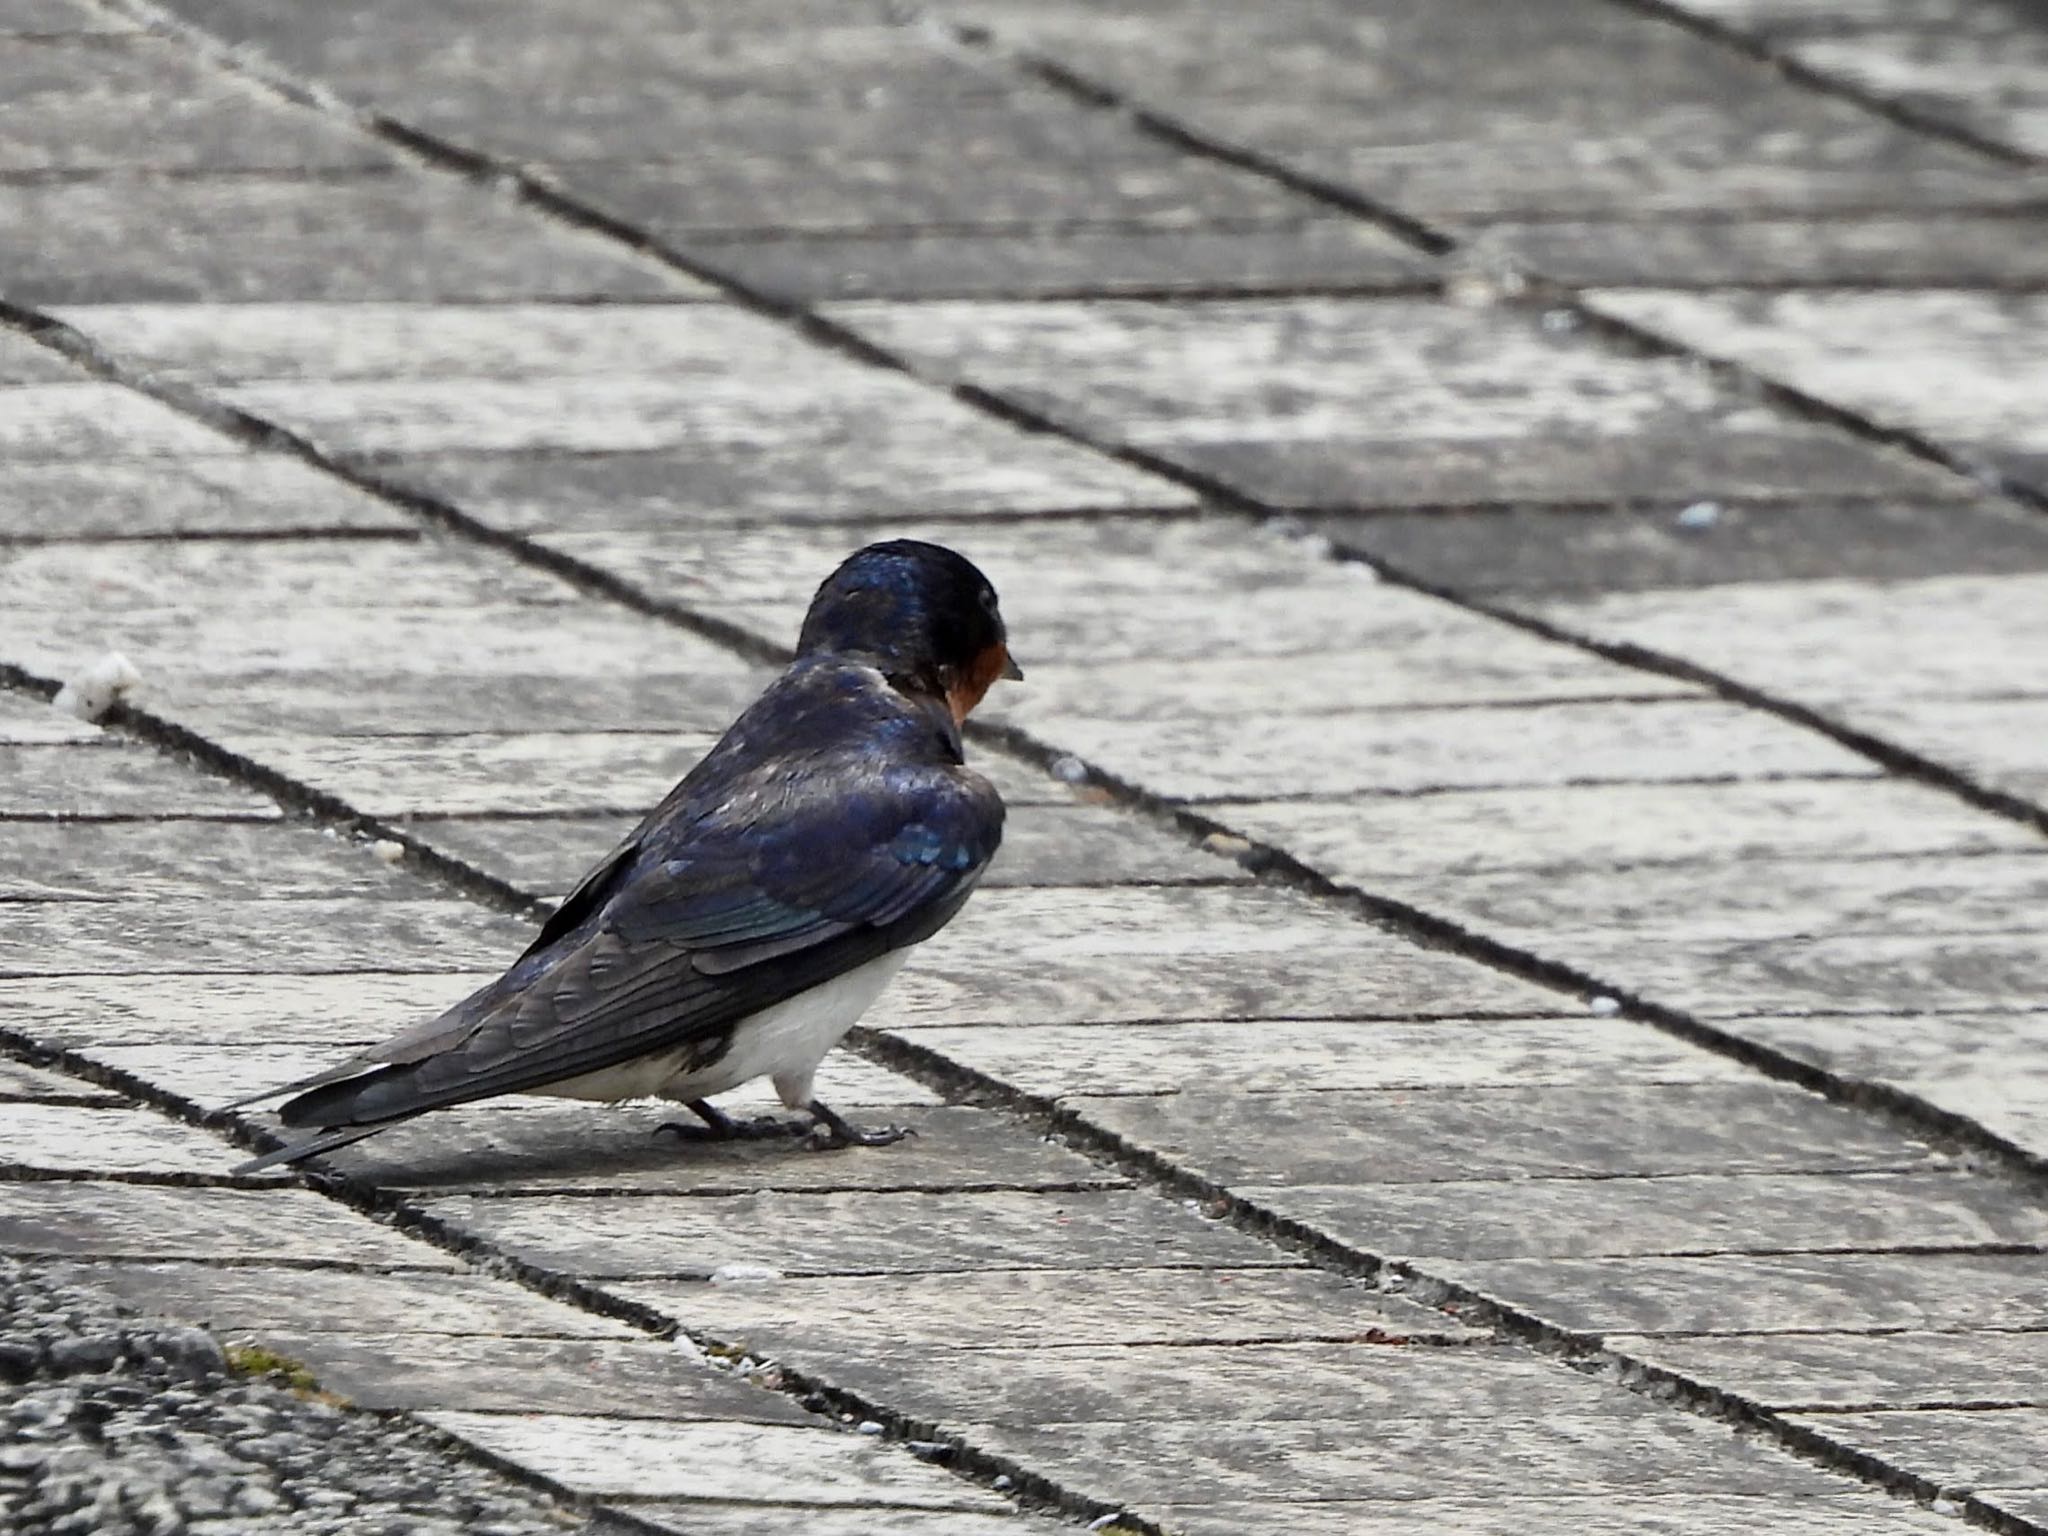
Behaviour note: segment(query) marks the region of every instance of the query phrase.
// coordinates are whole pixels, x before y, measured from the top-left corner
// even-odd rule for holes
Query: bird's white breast
[[[908,948],[890,952],[746,1018],[734,1026],[731,1046],[719,1060],[696,1072],[681,1073],[682,1064],[693,1053],[689,1048],[667,1051],[560,1082],[536,1091],[552,1096],[611,1101],[660,1095],[682,1099],[707,1098],[762,1076],[776,1077],[778,1093],[794,1108],[808,1101],[811,1075],[820,1061],[875,1001],[909,956]]]

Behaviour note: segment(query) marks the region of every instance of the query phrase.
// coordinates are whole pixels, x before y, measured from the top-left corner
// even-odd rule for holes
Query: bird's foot
[[[917,1134],[913,1127],[891,1125],[873,1128],[865,1128],[854,1126],[821,1102],[814,1100],[807,1106],[814,1119],[806,1144],[813,1150],[830,1150],[851,1146],[882,1146],[892,1144]]]
[[[679,1121],[665,1121],[655,1128],[654,1135],[669,1134],[681,1141],[706,1141],[711,1142],[748,1139],[776,1139],[800,1136],[813,1128],[803,1122],[771,1116],[736,1118],[728,1115],[707,1101],[697,1100],[687,1106],[700,1117],[701,1124]]]

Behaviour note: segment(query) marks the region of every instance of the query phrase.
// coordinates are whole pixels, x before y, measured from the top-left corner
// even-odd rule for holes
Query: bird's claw
[[[843,1121],[834,1124],[821,1120],[810,1128],[807,1139],[808,1149],[815,1151],[835,1150],[851,1146],[876,1147],[890,1145],[918,1134],[914,1127],[893,1125],[870,1128],[855,1127]]]
[[[655,1127],[653,1133],[657,1137],[665,1133],[681,1141],[722,1142],[732,1140],[761,1140],[791,1138],[803,1135],[810,1129],[805,1123],[768,1116],[746,1118],[723,1117],[719,1124],[703,1124],[681,1121],[665,1121]]]

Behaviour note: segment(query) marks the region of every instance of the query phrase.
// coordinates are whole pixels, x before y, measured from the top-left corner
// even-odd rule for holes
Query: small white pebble
[[[1363,584],[1378,584],[1382,578],[1379,570],[1362,560],[1353,559],[1342,562],[1340,568],[1356,580]]]
[[[1202,847],[1209,852],[1232,858],[1239,858],[1252,851],[1253,845],[1248,839],[1224,831],[1217,831],[1206,834],[1202,840]]]
[[[735,1285],[772,1283],[783,1279],[782,1272],[768,1265],[745,1262],[732,1262],[717,1267],[709,1277],[712,1284]]]
[[[1938,1515],[1953,1517],[1961,1517],[1965,1512],[1965,1506],[1959,1501],[1943,1497],[1934,1500],[1929,1508]]]
[[[386,839],[379,839],[370,844],[370,851],[380,861],[388,865],[397,865],[403,861],[406,850],[404,845],[396,840]]]
[[[1014,1487],[1014,1480],[1007,1474],[999,1474],[992,1480],[991,1487],[997,1491],[1007,1491]]]
[[[1722,506],[1718,503],[1708,499],[1692,503],[1681,510],[1676,517],[1677,526],[1683,529],[1699,531],[1711,528],[1717,524],[1722,514]]]
[[[1080,758],[1070,755],[1063,755],[1053,760],[1049,770],[1053,777],[1063,783],[1071,785],[1085,783],[1090,775],[1087,766]]]
[[[125,656],[118,652],[107,652],[77,673],[62,686],[51,702],[53,708],[88,722],[98,722],[119,702],[141,685],[142,675]]]
[[[1122,1521],[1124,1515],[1120,1512],[1099,1517],[1090,1523],[1087,1528],[1090,1532],[1103,1530]]]
[[[1588,1009],[1594,1016],[1609,1017],[1617,1015],[1621,1012],[1622,1005],[1618,999],[1607,995],[1596,995],[1588,1001]]]
[[[1542,317],[1541,324],[1544,331],[1555,334],[1570,332],[1577,327],[1578,317],[1569,309],[1556,308],[1545,311]]]
[[[862,1420],[857,1427],[858,1433],[865,1435],[878,1436],[884,1433],[885,1427],[881,1422],[872,1420]]]

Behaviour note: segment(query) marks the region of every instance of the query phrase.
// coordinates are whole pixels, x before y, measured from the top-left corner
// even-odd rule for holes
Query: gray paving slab
[[[295,1047],[315,1050],[370,1043],[411,1020],[439,1013],[497,974],[495,962],[491,970],[441,972],[410,967],[358,973],[265,972],[154,976],[143,984],[124,974],[0,980],[0,1002],[25,1033],[54,1046]]]
[[[723,1505],[693,1498],[685,1502],[637,1501],[630,1506],[632,1519],[681,1536],[1045,1536],[1046,1531],[1072,1531],[1074,1525],[1042,1516],[1022,1516],[1013,1511],[999,1514],[864,1507],[839,1510],[812,1505],[780,1506],[750,1502]]]
[[[120,300],[168,302],[380,300],[398,301],[701,297],[704,289],[673,271],[588,235],[558,226],[490,191],[457,180],[406,171],[314,178],[232,174],[164,179],[123,175],[0,184],[0,255],[11,300],[31,304]]]
[[[384,503],[286,458],[267,456],[186,457],[174,462],[86,461],[11,464],[5,484],[0,484],[0,536],[43,539],[138,538],[166,535],[348,531],[353,534],[408,535],[417,528],[417,521]]]
[[[76,1104],[88,1107],[122,1107],[125,1102],[119,1095],[80,1078],[32,1066],[12,1059],[0,1058],[0,1101],[30,1106],[61,1104]]]
[[[1070,1271],[1016,1270],[786,1279],[771,1283],[713,1285],[695,1281],[622,1282],[606,1286],[725,1342],[772,1355],[786,1348],[833,1348],[857,1355],[885,1331],[903,1351],[1044,1348],[1076,1351],[1084,1363],[1105,1347],[1274,1343],[1312,1341],[1373,1343],[1392,1338],[1463,1343],[1485,1340],[1488,1335],[1437,1310],[1308,1268],[1209,1268],[1097,1270],[1081,1285]]]
[[[1174,1423],[1055,1425],[1036,1427],[974,1425],[968,1431],[977,1442],[1027,1461],[1081,1463],[1097,1469],[1093,1484],[1108,1498],[1138,1506],[1266,1499],[1355,1499],[1362,1489],[1383,1500],[1417,1500],[1443,1496],[1561,1494],[1599,1489],[1635,1497],[1671,1491],[1768,1493],[1777,1497],[1837,1492],[1838,1477],[1698,1418],[1646,1415],[1628,1421],[1554,1413],[1537,1420],[1494,1419],[1486,1423],[1484,1460],[1470,1458],[1457,1428],[1468,1420],[1384,1420],[1366,1434],[1347,1424],[1274,1423],[1249,1436],[1239,1426]]]
[[[797,1276],[896,1274],[1035,1268],[1082,1272],[1158,1265],[1285,1267],[1297,1261],[1225,1225],[1202,1218],[1147,1192],[1092,1189],[1057,1193],[997,1190],[980,1193],[759,1193],[729,1197],[543,1197],[504,1201],[446,1194],[423,1203],[429,1212],[548,1267],[607,1278],[708,1277],[729,1264],[762,1265]]]
[[[2041,1447],[2048,1442],[2048,1410],[2036,1408],[1991,1409],[1798,1415],[1798,1421],[1863,1450],[1924,1465],[1947,1486],[2025,1488],[2041,1476]]]
[[[1580,866],[1632,867],[1691,861],[1727,860],[1753,867],[1782,859],[1841,858],[2035,850],[2041,842],[2031,830],[1983,813],[1934,788],[1890,778],[1548,786],[1390,797],[1225,804],[1209,813],[1252,837],[1278,844],[1334,876],[1373,890],[1386,881]]]
[[[71,715],[69,711],[59,711],[38,695],[25,692],[0,692],[0,745],[19,746],[25,745],[106,744],[109,739],[100,727]]]
[[[84,0],[15,0],[0,19],[0,36],[32,36],[45,37],[118,33],[139,31],[139,23]]]
[[[1195,307],[1131,303],[830,305],[831,316],[943,377],[971,379],[1082,429],[1146,448],[1225,481],[1271,506],[1325,507],[1608,500],[1633,494],[1668,495],[1676,482],[1693,494],[1747,497],[1883,491],[1906,494],[1938,477],[1904,459],[1743,402],[1679,359],[1632,356],[1566,332],[1546,332],[1530,312],[1461,309],[1415,299],[1220,303]],[[1564,451],[1533,455],[1518,446],[1536,431]]]
[[[865,1437],[820,1426],[747,1426],[712,1423],[661,1423],[579,1414],[494,1414],[438,1409],[422,1415],[428,1423],[579,1493],[603,1497],[732,1499],[834,1506],[936,1508],[1006,1513],[1010,1505],[1002,1497]]]
[[[242,820],[276,820],[284,814],[276,801],[236,782],[193,771],[141,747],[112,744],[71,744],[17,746],[0,744],[0,819],[209,817]]]
[[[459,1267],[444,1253],[308,1192],[289,1190],[241,1190],[58,1181],[0,1183],[0,1250],[16,1255],[79,1258],[246,1260],[331,1263],[446,1271]]]
[[[2048,804],[2048,752],[2041,747],[2043,722],[2048,722],[2048,690],[2034,696],[2004,699],[1902,700],[1893,704],[1860,699],[1839,705],[1830,711],[1857,728],[1882,733],[1919,754],[1956,767],[1982,785],[2039,805]]]
[[[1850,1333],[1683,1339],[1622,1335],[1610,1337],[1611,1346],[1631,1356],[1693,1377],[1724,1383],[1748,1399],[1776,1408],[1926,1407],[1988,1400],[2044,1406],[2048,1332],[1932,1333],[1896,1332],[1885,1334],[1877,1348],[1869,1335]]]
[[[218,456],[236,452],[234,440],[160,403],[116,384],[91,380],[17,386],[0,390],[0,451],[11,461],[146,460],[185,455]]]
[[[12,1103],[0,1115],[0,1165],[35,1173],[150,1175],[154,1176],[219,1175],[224,1169],[227,1146],[219,1136],[141,1109],[46,1103]]]
[[[1478,1536],[1686,1536],[1703,1531],[1719,1536],[1763,1536],[1790,1521],[1814,1536],[1857,1536],[1866,1531],[1930,1532],[1953,1529],[1948,1519],[1902,1500],[1871,1494],[1809,1496],[1633,1493],[1623,1501],[1603,1492],[1546,1497],[1436,1497],[1403,1501],[1333,1501],[1311,1504],[1272,1500],[1237,1504],[1157,1506],[1176,1530],[1188,1536],[1235,1536],[1268,1520],[1302,1536],[1419,1536],[1448,1528]]]
[[[1433,1184],[1445,1180],[1652,1177],[1689,1173],[1822,1173],[1908,1169],[1936,1164],[1939,1154],[1857,1112],[1788,1086],[1753,1081],[1641,1084],[1613,1081],[1543,1085],[1513,1083],[1479,1088],[1348,1090],[1326,1086],[1319,1073],[1302,1072],[1303,1088],[1250,1094],[1234,1083],[1164,1094],[1089,1098],[1088,1120],[1147,1150],[1232,1186]]]
[[[1516,1304],[1563,1328],[1594,1333],[1802,1333],[1853,1330],[2039,1330],[2048,1314],[2048,1260],[2032,1255],[1927,1254],[1807,1255],[1529,1260],[1435,1264],[1432,1271]]]
[[[2048,1237],[2048,1215],[2023,1195],[1960,1172],[1805,1175],[1682,1175],[1665,1177],[1447,1182],[1393,1187],[1307,1185],[1259,1190],[1258,1202],[1363,1248],[1406,1256],[1465,1259],[1566,1258],[1706,1253],[1836,1252],[2040,1244]]]

